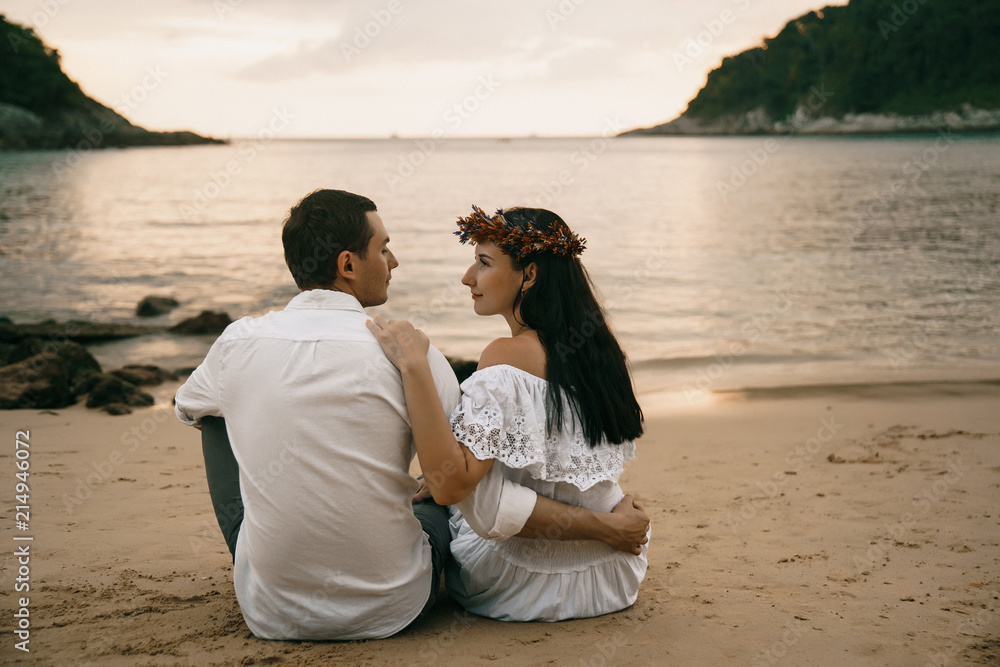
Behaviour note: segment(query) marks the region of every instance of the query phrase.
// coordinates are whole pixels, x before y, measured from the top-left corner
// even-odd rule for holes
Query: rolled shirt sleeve
[[[502,541],[516,535],[521,531],[533,511],[538,495],[532,490],[504,478],[498,466],[494,465],[471,493],[457,505],[466,521],[476,534],[483,538]]]
[[[533,511],[537,495],[534,491],[504,478],[497,466],[492,466],[487,474],[467,497],[457,505],[471,527],[477,534],[486,539],[505,540],[521,531]],[[437,389],[446,414],[450,415],[459,403],[461,395],[454,373],[444,356],[435,348],[431,347],[428,356]]]
[[[184,424],[195,425],[205,416],[223,416],[220,397],[222,357],[225,333],[214,343],[203,361],[192,373],[184,384],[180,387],[175,396],[175,414]]]

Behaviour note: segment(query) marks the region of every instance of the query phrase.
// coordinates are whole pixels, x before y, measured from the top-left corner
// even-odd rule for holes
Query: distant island
[[[0,151],[39,149],[58,149],[77,148],[83,150],[96,148],[227,143],[221,140],[201,136],[192,132],[153,132],[132,124],[120,114],[84,94],[79,86],[62,71],[58,51],[47,47],[31,29],[9,21],[0,13]]]
[[[802,134],[857,134],[935,132],[943,129],[959,132],[990,132],[1000,130],[1000,51],[995,44],[1000,31],[1000,3],[995,0],[852,0],[847,6],[827,7],[790,21],[779,34],[757,47],[724,59],[679,118],[660,125],[625,132],[618,136],[665,135]],[[674,54],[683,61],[685,53]]]

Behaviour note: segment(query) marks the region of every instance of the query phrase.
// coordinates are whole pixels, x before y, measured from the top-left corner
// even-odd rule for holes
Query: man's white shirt
[[[275,639],[347,639],[388,637],[407,626],[419,613],[431,592],[431,549],[409,502],[419,486],[407,472],[415,454],[400,377],[365,324],[368,317],[354,296],[327,290],[309,290],[294,297],[284,310],[233,322],[216,341],[203,362],[176,394],[176,414],[184,423],[193,424],[205,416],[224,416],[238,467],[245,514],[235,550],[234,578],[237,597],[248,627],[259,637]],[[503,540],[520,531],[535,505],[535,492],[504,480],[495,469],[460,506],[471,526],[484,536]],[[459,386],[447,360],[432,346],[427,355],[446,415],[459,401]]]

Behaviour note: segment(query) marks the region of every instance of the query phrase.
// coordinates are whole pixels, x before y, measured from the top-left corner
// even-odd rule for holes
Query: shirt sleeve
[[[494,465],[471,493],[457,505],[466,521],[476,534],[483,538],[502,541],[516,535],[521,531],[533,511],[538,495],[533,491],[504,478],[498,466]]]
[[[212,346],[203,362],[199,365],[175,394],[175,414],[184,424],[195,425],[205,416],[223,416],[220,397],[222,344],[221,337]]]
[[[428,361],[439,397],[446,415],[450,415],[459,402],[461,393],[457,379],[454,372],[446,358],[437,348],[431,346],[427,352]]]
[[[457,505],[471,527],[477,534],[486,539],[504,540],[515,535],[521,531],[533,511],[537,496],[535,492],[504,478],[497,466],[492,466],[487,474],[467,497]],[[427,354],[440,398],[446,414],[451,414],[460,401],[461,393],[453,371],[444,356],[435,348],[431,347]]]

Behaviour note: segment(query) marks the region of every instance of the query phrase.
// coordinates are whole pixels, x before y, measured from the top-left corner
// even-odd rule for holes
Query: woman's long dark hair
[[[625,355],[607,323],[603,310],[595,297],[592,282],[578,257],[563,257],[548,253],[531,253],[512,260],[515,270],[520,270],[532,263],[537,265],[537,281],[515,301],[514,309],[520,304],[520,320],[536,332],[546,352],[548,389],[546,397],[547,429],[549,433],[561,430],[566,418],[577,418],[581,422],[585,439],[591,447],[605,440],[614,445],[638,438],[643,432],[643,415],[634,393]],[[554,213],[545,209],[519,208],[504,209],[503,214],[507,221],[519,226],[528,225],[544,231],[557,221],[566,224]],[[566,416],[560,390],[567,396],[573,415]]]

